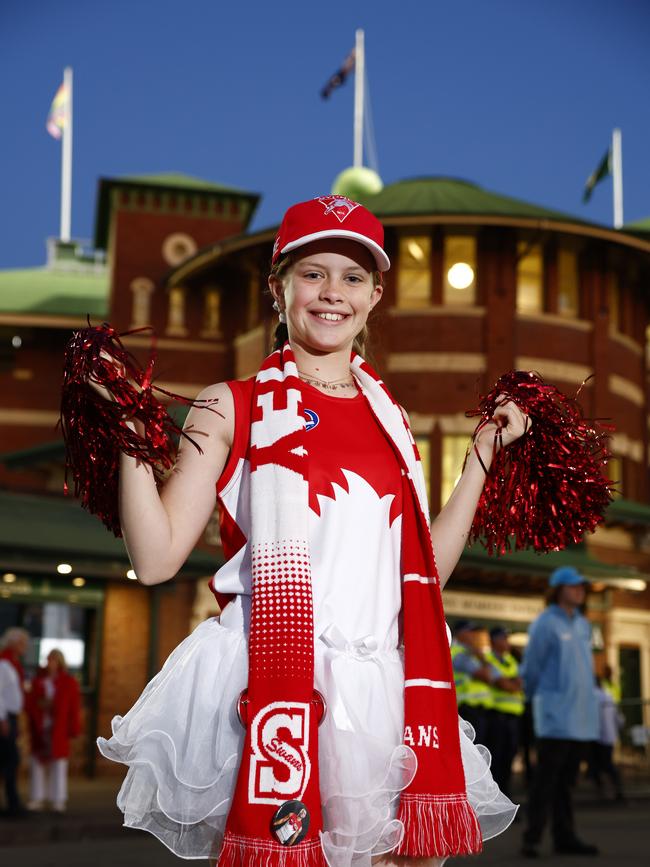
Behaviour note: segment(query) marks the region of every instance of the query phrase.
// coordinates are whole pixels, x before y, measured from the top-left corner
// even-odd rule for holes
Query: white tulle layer
[[[209,858],[218,855],[237,773],[244,733],[236,714],[236,701],[247,680],[248,659],[244,634],[224,627],[215,617],[204,622],[175,649],[126,716],[113,718],[111,739],[98,738],[98,747],[105,757],[128,765],[128,772],[117,798],[126,826],[150,831],[180,858]],[[395,818],[399,792],[409,784],[416,770],[415,753],[401,742],[403,727],[403,667],[398,651],[377,651],[370,637],[349,644],[335,633],[315,645],[316,686],[325,696],[329,710],[319,732],[319,768],[324,817],[323,850],[330,867],[370,867],[372,858],[393,849],[401,840],[403,827]],[[514,818],[517,807],[500,792],[489,771],[490,755],[483,746],[473,744],[473,729],[461,719],[461,748],[469,799],[478,816],[485,840],[503,831]]]

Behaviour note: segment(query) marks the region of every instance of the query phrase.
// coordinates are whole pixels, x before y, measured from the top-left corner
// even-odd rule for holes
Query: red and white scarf
[[[301,383],[289,343],[266,359],[257,375],[253,394],[250,449],[251,504],[252,606],[250,629],[246,735],[236,787],[219,860],[219,867],[322,867],[325,863],[320,841],[322,822],[318,766],[318,706],[314,701],[314,639],[308,525],[308,467]],[[467,800],[460,750],[457,707],[439,583],[431,542],[424,479],[416,445],[401,411],[375,372],[360,356],[352,354],[352,371],[378,422],[394,449],[403,477],[402,564],[405,665],[405,743],[414,750],[418,763],[415,778],[402,793],[398,816],[406,830],[396,854],[418,857],[459,855],[480,852],[482,843],[477,819]],[[292,800],[302,801],[309,812],[309,829],[304,839],[291,847],[281,844],[271,829],[277,808]]]

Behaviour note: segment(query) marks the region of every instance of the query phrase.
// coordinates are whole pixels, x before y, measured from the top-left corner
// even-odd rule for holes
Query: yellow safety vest
[[[621,689],[619,684],[612,681],[608,681],[603,678],[602,682],[602,687],[605,692],[608,693],[616,704],[620,703],[621,699]]]
[[[492,700],[492,708],[500,712],[521,716],[524,711],[524,692],[509,693],[494,686],[491,686]],[[520,670],[516,659],[509,652],[500,660],[492,650],[485,653],[486,660],[506,678],[516,678]]]
[[[492,697],[489,685],[477,679],[472,678],[470,674],[454,669],[454,680],[456,689],[457,701],[459,705],[464,704],[471,706],[480,706],[489,709],[492,705],[491,699]],[[452,644],[450,649],[452,662],[458,655],[469,652],[466,648],[459,644]]]

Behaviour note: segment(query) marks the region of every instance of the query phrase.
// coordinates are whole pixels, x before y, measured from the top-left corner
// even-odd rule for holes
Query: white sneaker
[[[66,812],[66,803],[64,802],[53,802],[52,807],[53,811],[57,813],[62,813]]]
[[[30,800],[26,805],[27,810],[34,812],[39,812],[44,809],[44,805],[43,801],[35,800]]]

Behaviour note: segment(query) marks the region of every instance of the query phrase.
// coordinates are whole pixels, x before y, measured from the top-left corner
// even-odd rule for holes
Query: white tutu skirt
[[[201,859],[218,857],[237,774],[244,733],[236,712],[237,699],[247,683],[248,657],[244,632],[223,627],[216,617],[202,623],[172,653],[126,716],[113,718],[111,739],[98,738],[98,747],[104,756],[129,767],[117,801],[127,827],[149,831],[179,857]],[[328,710],[319,732],[319,770],[324,823],[323,850],[329,867],[370,867],[372,859],[397,847],[404,829],[396,817],[400,791],[410,783],[416,768],[415,752],[403,744],[403,666],[399,651],[377,651],[371,638],[347,644],[334,629],[328,638],[316,642],[315,686],[325,697]],[[461,750],[469,800],[478,817],[484,840],[501,833],[512,822],[517,808],[498,788],[489,771],[490,755],[483,746],[473,744],[473,728],[461,720]]]

